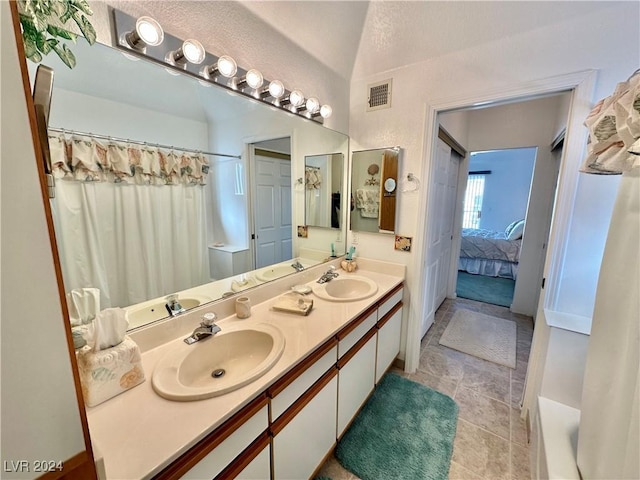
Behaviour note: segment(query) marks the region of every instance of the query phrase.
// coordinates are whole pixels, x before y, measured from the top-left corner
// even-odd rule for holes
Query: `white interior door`
[[[256,263],[255,267],[258,268],[287,260],[292,258],[292,219],[291,196],[291,164],[290,160],[255,154],[254,158],[255,164],[254,197],[254,223],[255,227]]]
[[[455,208],[459,163],[457,156],[452,156],[450,146],[440,139],[438,139],[433,181],[430,187],[431,192],[429,216],[431,217],[433,226],[428,238],[426,261],[427,281],[424,296],[424,316],[421,323],[421,337],[425,335],[428,329],[433,322],[435,312],[446,297],[450,268]]]

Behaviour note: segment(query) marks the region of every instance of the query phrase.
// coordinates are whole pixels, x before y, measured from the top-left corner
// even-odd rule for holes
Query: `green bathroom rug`
[[[363,480],[399,479],[406,480],[447,480],[457,423],[458,406],[451,398],[422,385],[406,379],[396,374],[388,373],[381,380],[378,386],[338,444],[334,455],[342,466]]]

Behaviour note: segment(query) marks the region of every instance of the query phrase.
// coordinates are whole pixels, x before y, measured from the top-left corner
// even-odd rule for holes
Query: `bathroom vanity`
[[[377,284],[377,291],[366,298],[330,300],[312,294],[314,308],[307,317],[276,311],[272,308],[277,299],[294,285],[303,283],[316,288],[316,281],[327,269],[326,263],[249,290],[246,294],[253,299],[252,315],[243,321],[229,313],[233,299],[203,306],[174,319],[131,332],[143,351],[142,359],[147,382],[87,411],[92,440],[102,455],[107,478],[194,478],[298,479],[311,477],[323,463],[399,352],[402,320],[404,266],[359,258],[359,269],[354,274],[339,270],[341,280],[365,278]],[[195,401],[168,401],[153,390],[152,374],[160,361],[177,348],[198,348],[180,345],[198,323],[203,313],[217,311],[222,332],[256,328],[261,324],[277,329],[284,335],[285,345],[279,360],[264,374],[250,383],[222,395]],[[339,268],[340,259],[333,262]]]

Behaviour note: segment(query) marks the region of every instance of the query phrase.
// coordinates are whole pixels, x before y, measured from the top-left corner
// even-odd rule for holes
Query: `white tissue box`
[[[91,407],[99,404],[142,383],[145,379],[139,347],[130,337],[125,336],[123,342],[113,347],[95,352],[87,345],[77,352],[77,356],[79,372],[83,395],[86,405]]]

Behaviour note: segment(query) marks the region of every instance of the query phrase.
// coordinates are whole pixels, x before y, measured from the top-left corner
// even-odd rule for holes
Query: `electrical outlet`
[[[359,243],[359,237],[357,232],[353,232],[352,235],[352,242],[350,242],[354,245],[358,245]]]

